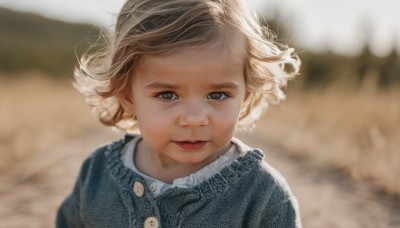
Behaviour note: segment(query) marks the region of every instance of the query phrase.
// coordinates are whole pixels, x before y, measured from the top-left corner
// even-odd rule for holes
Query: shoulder
[[[299,210],[298,200],[293,194],[289,185],[283,175],[276,169],[264,160],[262,160],[256,170],[255,168],[249,177],[252,185],[248,186],[251,190],[253,197],[258,198],[259,207],[263,213],[262,223],[270,225],[271,224],[278,225],[275,227],[301,227],[301,222]]]
[[[250,222],[252,225],[249,227],[301,227],[301,222],[298,203],[297,199],[293,194],[285,178],[273,167],[265,161],[263,159],[254,169],[242,178],[240,186],[245,186],[241,191],[241,195],[246,196],[242,199],[248,199],[243,201],[244,204],[249,204],[249,208],[248,215],[252,218]]]
[[[240,148],[245,148],[245,157],[255,153],[259,154],[263,157],[253,168],[248,174],[243,176],[240,181],[239,188],[245,188],[241,191],[243,195],[248,195],[249,203],[250,201],[255,212],[260,213],[261,217],[259,217],[262,224],[268,224],[267,228],[272,224],[280,224],[275,227],[301,227],[300,217],[299,213],[298,202],[296,198],[293,194],[286,180],[282,174],[265,160],[263,151],[257,149],[253,149],[250,147],[244,147],[240,144]],[[253,219],[257,220],[258,216],[256,214]],[[277,223],[270,223],[274,221]]]
[[[250,187],[259,188],[272,191],[280,190],[290,195],[291,193],[289,186],[286,180],[282,174],[265,160],[264,152],[260,149],[255,149],[247,145],[238,139],[234,138],[234,142],[242,155],[238,160],[245,160],[250,157],[257,157],[257,163],[252,165],[252,170],[247,175],[243,176],[244,181],[248,181],[254,183]]]
[[[269,180],[267,181],[270,185],[270,189],[268,197],[268,204],[265,204],[265,208],[264,213],[265,213],[264,222],[271,223],[269,222],[274,221],[274,224],[281,224],[277,227],[301,227],[301,220],[299,210],[299,206],[297,198],[293,194],[284,176],[279,173],[276,169],[266,162],[264,160],[260,165],[259,173],[260,177],[260,181],[264,181],[262,179]]]
[[[240,153],[243,160],[251,155],[257,155],[258,159],[257,164],[253,165],[252,170],[249,174],[243,177],[243,178],[248,180],[255,184],[255,187],[264,188],[272,190],[274,189],[278,190],[279,189],[291,195],[291,192],[288,184],[286,180],[283,175],[266,161],[264,153],[261,149],[254,149],[253,147],[249,146],[240,140],[235,137],[233,141],[237,147]]]
[[[102,174],[108,167],[117,165],[117,163],[109,164],[113,161],[117,161],[124,146],[128,142],[134,138],[135,136],[130,135],[126,135],[124,138],[102,145],[95,149],[84,161],[81,168],[79,175],[79,179],[85,179],[89,176],[96,176]]]
[[[245,186],[249,193],[257,194],[258,195],[262,195],[261,197],[269,198],[273,195],[283,200],[292,198],[292,193],[288,184],[286,180],[283,175],[272,166],[268,163],[262,158],[258,163],[253,165],[252,169],[245,175],[240,178],[240,186]],[[247,153],[243,158],[249,157],[251,153],[252,154],[262,154],[261,150],[255,150]]]
[[[255,172],[257,177],[258,177],[256,180],[263,182],[274,187],[291,194],[291,191],[289,186],[284,176],[275,168],[266,161],[264,160],[262,161],[261,161],[258,167],[253,171]]]

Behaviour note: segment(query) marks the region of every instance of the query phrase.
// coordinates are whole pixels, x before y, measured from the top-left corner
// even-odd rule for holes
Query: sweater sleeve
[[[75,228],[84,227],[80,211],[80,205],[81,199],[80,201],[81,190],[83,183],[84,183],[88,168],[90,165],[90,157],[84,163],[81,168],[78,178],[75,184],[72,192],[62,203],[57,212],[56,219],[56,228],[66,228],[73,227]]]
[[[64,201],[58,210],[56,218],[56,227],[58,228],[79,227],[84,227],[81,220],[79,207],[80,207],[79,197],[77,189],[79,189],[79,184],[78,182],[75,186],[73,193],[70,194]]]
[[[282,189],[277,187],[271,196],[269,203],[265,209],[263,218],[261,222],[260,227],[298,228],[302,227],[299,213],[297,199],[288,192],[287,192]]]

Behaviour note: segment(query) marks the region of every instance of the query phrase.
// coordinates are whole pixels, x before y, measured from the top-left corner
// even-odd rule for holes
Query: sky
[[[366,43],[367,33],[373,52],[380,56],[385,56],[395,47],[400,54],[400,47],[400,0],[275,0],[245,0],[250,8],[255,11],[267,12],[267,17],[274,17],[275,13],[272,9],[278,8],[280,15],[280,20],[288,26],[292,32],[291,37],[306,50],[319,51],[328,49],[340,54],[349,55],[356,55]],[[112,26],[118,12],[125,0],[0,0],[0,6],[26,12],[34,12],[50,18],[73,22],[82,22],[102,25],[108,27]]]

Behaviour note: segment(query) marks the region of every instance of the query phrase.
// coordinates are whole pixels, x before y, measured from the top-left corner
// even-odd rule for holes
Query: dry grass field
[[[8,80],[0,79],[0,198],[0,227],[14,228],[25,227],[39,228],[48,227],[53,227],[55,213],[61,201],[70,191],[74,182],[82,160],[93,150],[94,144],[105,143],[105,138],[95,133],[104,129],[98,124],[85,103],[82,96],[75,91],[70,82],[45,80],[42,75],[35,73],[24,79]],[[97,138],[88,136],[96,134]]]
[[[331,89],[310,91],[306,93],[289,93],[287,100],[279,106],[271,107],[265,114],[256,131],[261,132],[269,142],[284,148],[293,155],[307,158],[320,167],[329,167],[352,176],[356,180],[369,182],[376,186],[385,193],[400,197],[400,89],[396,88],[380,91],[373,86],[364,86],[356,91],[344,91]]]
[[[83,97],[73,90],[71,83],[65,83],[65,81],[51,81],[39,75],[30,75],[29,78],[21,80],[0,80],[0,120],[1,124],[0,137],[0,171],[6,172],[6,168],[23,160],[28,160],[36,156],[39,156],[41,152],[52,146],[56,145],[89,129],[97,126],[95,119],[91,114],[90,110],[84,102]]]

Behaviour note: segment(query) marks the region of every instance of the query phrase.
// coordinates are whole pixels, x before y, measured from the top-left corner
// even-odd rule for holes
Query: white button
[[[143,184],[139,182],[135,182],[133,186],[133,190],[135,194],[139,197],[142,197],[144,193],[144,188]]]
[[[159,223],[157,219],[158,218],[153,217],[149,217],[145,220],[144,227],[145,228],[157,228],[159,227]]]
[[[157,189],[157,184],[158,183],[154,182],[150,184],[149,187],[149,188],[151,192],[155,192]]]

